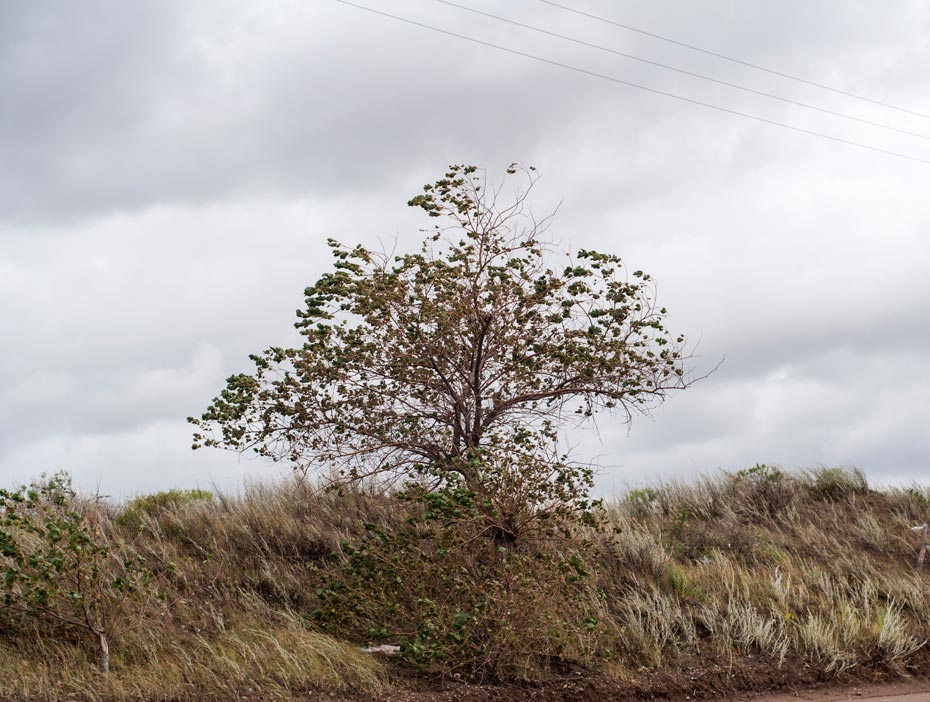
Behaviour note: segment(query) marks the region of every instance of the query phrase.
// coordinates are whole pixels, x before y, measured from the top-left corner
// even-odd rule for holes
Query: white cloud
[[[0,461],[0,471],[6,484],[25,482],[43,472],[66,470],[71,473],[75,485],[80,489],[121,498],[135,494],[173,488],[201,487],[208,489],[214,485],[225,491],[233,492],[247,478],[279,478],[278,469],[263,462],[225,452],[191,451],[189,426],[184,422],[152,422],[123,432],[97,433],[93,432],[71,433],[51,436],[22,445],[4,455]]]

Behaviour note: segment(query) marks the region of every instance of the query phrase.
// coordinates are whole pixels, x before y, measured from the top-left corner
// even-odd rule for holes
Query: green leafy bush
[[[92,636],[97,645],[101,672],[107,672],[109,667],[109,643],[140,624],[159,608],[160,601],[150,573],[141,557],[112,542],[100,525],[101,517],[97,500],[84,500],[76,496],[66,472],[44,477],[16,490],[0,490],[0,584],[4,608],[9,619],[6,623],[12,630],[32,628],[39,622],[58,630],[79,632]]]
[[[458,489],[415,495],[422,508],[400,529],[388,530],[369,523],[362,539],[342,545],[346,560],[317,568],[319,605],[313,619],[328,632],[359,642],[399,644],[402,657],[426,670],[463,675],[470,678],[535,678],[565,669],[567,661],[582,662],[609,655],[602,624],[603,593],[591,585],[584,544],[543,539],[514,548],[497,547],[481,531],[486,528],[474,514],[478,508],[472,493]],[[564,551],[553,547],[557,543],[567,544]]]
[[[780,481],[784,475],[782,471],[776,467],[765,464],[756,464],[750,468],[739,470],[736,474],[737,481],[743,480],[751,482],[762,483],[772,483]]]

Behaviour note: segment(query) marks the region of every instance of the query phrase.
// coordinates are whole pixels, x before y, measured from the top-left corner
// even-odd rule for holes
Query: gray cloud
[[[464,154],[481,162],[548,153],[552,134],[567,122],[590,131],[590,116],[612,110],[611,135],[594,134],[618,143],[617,160],[636,164],[634,198],[651,182],[667,193],[668,169],[657,180],[648,174],[666,161],[655,154],[670,150],[707,167],[707,152],[735,149],[738,160],[760,166],[752,154],[769,141],[739,137],[756,129],[727,117],[501,53],[338,5],[285,3],[244,10],[224,1],[192,8],[184,3],[117,3],[101,0],[90,6],[47,3],[28,13],[19,8],[8,18],[0,85],[11,106],[0,123],[0,145],[8,165],[0,185],[0,212],[15,221],[126,211],[161,203],[200,203],[258,192],[292,196],[376,186],[397,175],[397,165],[426,171]],[[824,77],[850,89],[878,90],[891,101],[900,90],[912,101],[930,50],[917,32],[928,18],[918,5],[873,17],[864,6],[851,5],[841,14],[829,3],[807,3],[803,9],[722,7],[716,12],[697,12],[683,4],[674,13],[643,3],[626,8],[632,21],[686,38],[695,37],[741,55],[807,74],[818,59]],[[430,2],[408,0],[386,8],[408,16],[613,75],[778,118],[784,106],[537,35]],[[761,88],[807,94],[817,91],[648,39],[532,2],[522,2],[514,16],[735,80],[754,80]],[[823,120],[794,109],[802,126],[818,126]],[[667,139],[684,119],[692,123],[683,139]],[[888,41],[875,46],[876,24],[887,31]],[[727,158],[716,169],[740,172]],[[870,106],[852,103],[853,109],[871,114]],[[811,145],[793,136],[792,149]],[[837,96],[818,94],[830,106]],[[610,16],[615,10],[606,4],[599,11]]]
[[[495,174],[516,158],[543,171],[533,206],[544,212],[563,202],[552,233],[563,247],[608,249],[655,276],[673,328],[700,339],[698,373],[727,358],[714,375],[627,430],[602,417],[600,440],[591,433],[573,435],[581,453],[606,465],[600,488],[768,460],[791,466],[856,462],[879,480],[920,478],[927,449],[930,306],[927,168],[648,94],[400,24],[334,3],[124,3],[9,4],[0,9],[0,93],[11,109],[0,109],[0,325],[5,351],[0,369],[0,478],[11,481],[48,468],[71,467],[83,484],[121,493],[215,479],[230,487],[247,474],[274,474],[277,468],[219,453],[191,452],[184,417],[199,412],[250,351],[295,340],[290,324],[304,287],[325,269],[325,237],[373,244],[396,236],[399,248],[415,247],[424,220],[402,203],[451,162],[478,162]],[[589,0],[572,5],[929,113],[930,12],[923,2],[904,2],[877,11],[873,3],[694,4],[616,4]],[[604,73],[846,138],[930,159],[930,143],[824,117],[568,45],[425,0],[396,0],[378,8]],[[780,94],[930,134],[930,123],[663,44],[527,0],[507,5],[474,0],[473,6]]]

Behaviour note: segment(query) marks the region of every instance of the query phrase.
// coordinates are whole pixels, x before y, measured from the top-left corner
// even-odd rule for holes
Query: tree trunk
[[[492,528],[492,537],[494,546],[497,551],[504,553],[514,550],[517,540],[517,536],[509,530],[496,525]]]
[[[99,639],[99,656],[98,660],[99,670],[103,675],[108,675],[109,669],[109,662],[110,658],[109,653],[109,645],[106,633],[101,631],[102,632],[97,632]]]

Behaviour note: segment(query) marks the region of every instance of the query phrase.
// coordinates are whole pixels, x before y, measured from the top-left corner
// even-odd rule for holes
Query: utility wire
[[[731,109],[623,80],[618,78],[495,44],[472,37],[447,30],[344,0],[336,0],[336,2],[415,26],[458,38],[515,55],[527,58],[619,84],[730,114],[832,141],[895,157],[930,165],[930,160],[845,139]]]
[[[680,68],[619,51],[602,45],[596,44],[499,16],[447,0],[436,0],[436,2],[543,34],[592,48],[703,80],[786,103],[875,127],[923,139],[930,140],[930,136],[828,109],[718,79]]]
[[[676,40],[635,27],[548,0],[540,0],[540,2],[583,16],[619,27],[634,32],[738,64],[771,74],[820,88],[825,90],[901,112],[929,119],[930,115],[887,103],[783,72],[758,65],[720,53]]]

